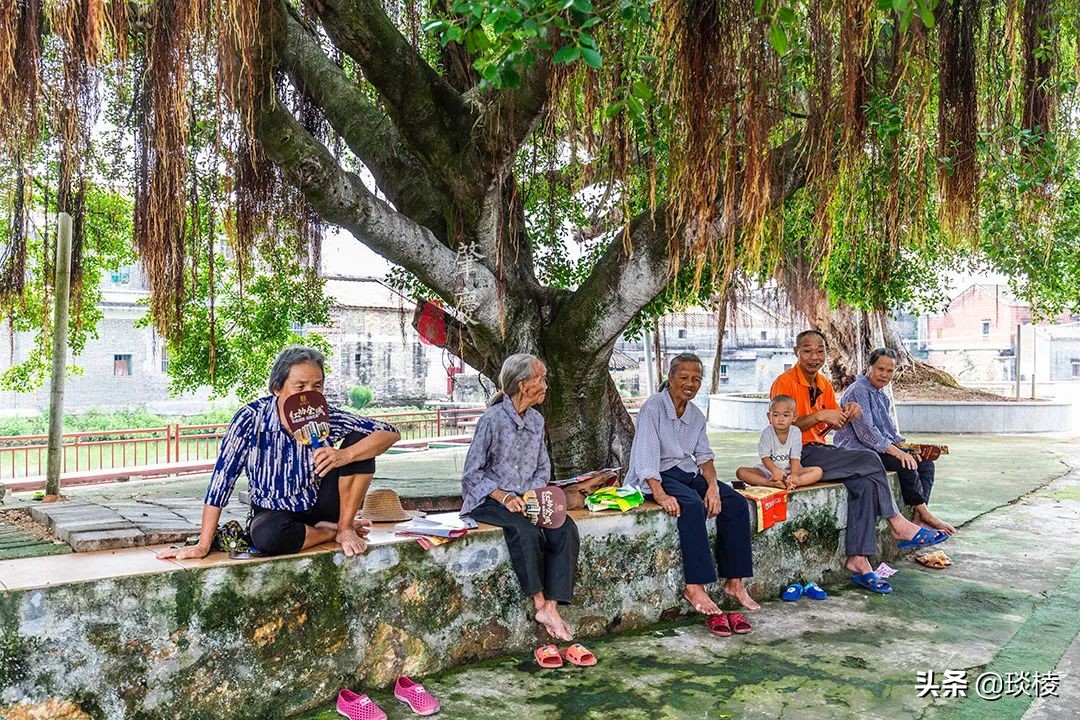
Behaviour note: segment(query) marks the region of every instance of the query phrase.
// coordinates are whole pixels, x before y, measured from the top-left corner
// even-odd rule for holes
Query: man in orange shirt
[[[862,413],[858,403],[849,403],[842,408],[838,404],[831,382],[819,372],[826,362],[826,342],[823,334],[815,330],[807,330],[797,335],[795,351],[799,363],[779,376],[772,386],[769,396],[788,395],[796,399],[796,425],[803,433],[802,466],[822,468],[823,480],[843,481],[848,493],[848,521],[845,540],[846,567],[853,572],[852,581],[869,590],[883,594],[891,592],[891,586],[873,572],[868,557],[877,554],[876,523],[878,517],[886,518],[900,549],[908,549],[936,544],[947,539],[949,535],[919,527],[900,514],[880,458],[871,450],[852,450],[825,444],[825,438],[829,431],[843,426]]]

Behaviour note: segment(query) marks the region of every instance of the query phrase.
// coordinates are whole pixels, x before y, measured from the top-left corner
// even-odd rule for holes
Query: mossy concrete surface
[[[528,651],[540,643],[498,532],[474,535],[426,553],[414,544],[378,547],[354,562],[332,553],[279,560],[93,582],[0,594],[0,717],[28,716],[43,703],[66,703],[91,718],[229,718],[334,717],[327,704],[341,686],[371,693],[395,717],[411,716],[385,690],[401,672],[419,677],[442,699],[446,718],[725,717],[913,717],[922,713],[983,712],[969,717],[999,717],[994,703],[974,705],[916,698],[916,671],[991,667],[1003,649],[1036,666],[1014,669],[1045,672],[1065,657],[1077,632],[1058,608],[1077,607],[1070,580],[1080,551],[1075,529],[1080,512],[1080,477],[1061,478],[1065,468],[1047,441],[980,438],[969,447],[950,438],[953,454],[942,461],[933,504],[946,519],[968,524],[946,547],[957,563],[947,571],[930,571],[896,558],[895,594],[875,597],[847,585],[841,564],[844,493],[841,487],[794,495],[790,522],[755,537],[755,595],[774,596],[791,578],[824,580],[834,596],[824,602],[772,603],[751,618],[756,630],[748,637],[713,638],[698,621],[679,620],[681,576],[674,524],[658,512],[605,516],[582,523],[583,548],[577,596],[566,617],[602,660],[596,668],[536,671]],[[753,457],[755,441],[744,434],[717,442],[722,474]],[[791,530],[806,524],[808,542],[800,546]],[[1040,628],[1050,622],[1060,625],[1052,634]]]
[[[535,647],[541,640],[511,568],[501,532],[478,533],[425,553],[415,542],[378,546],[353,561],[333,552],[0,593],[0,705],[25,706],[51,699],[71,700],[96,718],[273,718],[317,708],[346,683],[382,687],[401,674],[423,676],[468,662]],[[675,522],[657,509],[606,514],[580,520],[582,542],[575,602],[565,613],[584,639],[646,627],[683,613],[681,560]],[[754,537],[757,574],[750,587],[757,597],[773,596],[792,577],[825,581],[841,563],[843,529],[846,524],[846,493],[840,485],[796,493],[790,500],[788,522]],[[807,530],[801,543],[794,534],[796,529]],[[883,549],[895,553],[893,544],[883,540]]]
[[[634,632],[587,642],[601,660],[597,667],[539,670],[527,652],[426,677],[423,683],[441,699],[445,718],[627,718],[762,718],[920,718],[948,720],[1063,720],[1076,718],[1080,692],[1080,537],[1080,470],[1062,461],[1080,465],[1076,446],[1030,437],[950,441],[952,454],[942,461],[932,506],[962,528],[944,547],[956,563],[946,571],[928,570],[908,560],[897,561],[892,596],[873,596],[844,582],[828,585],[831,596],[826,601],[772,602],[750,616],[755,632],[745,637],[717,638],[708,634],[700,621],[680,620]],[[974,680],[982,673],[1059,673],[1059,696],[1036,698],[1027,693],[994,701],[977,697]],[[967,698],[918,697],[917,672],[934,671],[939,683],[945,670],[965,670],[970,683]],[[384,688],[353,687],[371,694],[393,719],[411,716]],[[338,715],[328,708],[304,720],[328,720]]]

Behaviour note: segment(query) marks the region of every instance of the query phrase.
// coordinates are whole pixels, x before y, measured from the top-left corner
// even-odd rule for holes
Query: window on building
[[[984,338],[990,335],[991,324],[991,320],[983,320],[981,325],[982,329],[982,334]]]
[[[767,331],[760,331],[760,339],[763,340],[767,340]]]
[[[720,379],[728,379],[728,365],[725,363],[721,363],[720,368],[719,375]]]
[[[165,375],[168,371],[169,362],[166,349],[162,347],[161,354],[161,372]]]
[[[784,370],[785,372],[789,370],[793,367],[793,363],[784,363]]]
[[[687,337],[687,331],[684,327],[683,329],[678,329],[677,334],[678,339],[686,339]]]
[[[132,356],[129,354],[114,355],[114,376],[119,377],[127,377],[131,376],[131,362]]]
[[[1072,362],[1072,376],[1075,378],[1080,378],[1080,359],[1073,359]]]
[[[115,284],[129,284],[130,280],[130,270],[126,269],[121,269],[111,272],[110,280]]]

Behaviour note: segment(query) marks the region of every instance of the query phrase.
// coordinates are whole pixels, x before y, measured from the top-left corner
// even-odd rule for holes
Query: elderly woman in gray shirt
[[[516,354],[507,358],[500,369],[499,384],[502,390],[479,420],[466,459],[462,479],[463,501],[461,514],[471,516],[474,520],[502,527],[515,572],[525,593],[533,598],[535,618],[554,638],[572,640],[572,633],[559,614],[558,605],[570,603],[572,597],[579,549],[578,529],[570,517],[557,529],[540,529],[525,516],[524,492],[550,484],[551,464],[545,444],[544,418],[532,407],[543,402],[547,389],[546,366],[532,354]]]
[[[897,472],[904,502],[913,508],[913,521],[920,526],[950,534],[955,533],[955,528],[932,513],[928,505],[935,478],[935,462],[909,453],[897,445],[905,440],[899,433],[892,417],[891,402],[884,389],[892,382],[897,367],[898,353],[890,348],[879,348],[870,353],[867,372],[859,376],[843,393],[841,403],[857,402],[862,410],[861,415],[836,431],[833,443],[838,447],[852,449],[868,449],[878,453],[886,471]]]
[[[707,616],[710,630],[717,634],[749,631],[749,624],[739,612],[725,615],[703,587],[722,577],[727,578],[722,589],[748,609],[755,610],[760,607],[750,596],[742,579],[752,576],[751,533],[747,501],[727,484],[718,482],[706,431],[706,418],[691,401],[700,389],[703,371],[701,360],[694,354],[684,353],[672,358],[667,380],[661,390],[648,398],[639,411],[628,472],[623,484],[649,494],[671,516],[676,518],[682,553],[685,584],[684,596],[695,609]],[[717,530],[714,564],[708,538],[707,520],[715,517]]]

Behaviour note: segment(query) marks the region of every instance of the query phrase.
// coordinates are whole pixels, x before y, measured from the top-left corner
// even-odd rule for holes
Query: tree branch
[[[334,129],[372,174],[377,184],[399,211],[431,230],[442,242],[447,243],[446,208],[449,202],[447,189],[435,187],[426,169],[402,142],[397,130],[383,111],[368,100],[359,89],[323,51],[313,30],[298,15],[298,11],[285,0],[278,0],[277,7],[284,32],[277,35],[277,55],[280,65],[288,74],[296,87],[310,96],[322,110]]]
[[[603,347],[622,332],[640,309],[662,292],[673,277],[669,246],[670,232],[682,232],[681,227],[668,231],[666,206],[659,206],[654,214],[642,213],[631,221],[630,253],[625,252],[621,233],[612,239],[600,261],[582,284],[560,307],[557,321],[550,326],[563,338],[570,337],[578,352],[589,353]],[[770,153],[773,181],[770,185],[770,205],[775,208],[806,184],[809,174],[809,155],[803,132],[791,137]],[[684,243],[680,262],[688,260],[689,246]],[[741,177],[735,188],[736,198],[742,195]],[[722,224],[738,220],[722,217],[717,222]]]
[[[310,204],[326,220],[352,233],[357,239],[392,262],[405,268],[449,303],[456,306],[462,298],[469,297],[474,321],[490,333],[499,326],[495,278],[483,266],[473,263],[467,270],[460,266],[454,252],[436,239],[431,231],[399,213],[368,191],[358,176],[341,168],[325,146],[314,138],[277,99],[271,86],[264,89],[265,101],[255,115],[255,134],[270,158],[279,165],[287,178],[299,187]]]
[[[475,118],[459,93],[437,74],[401,34],[388,17],[379,0],[307,0],[334,44],[357,62],[383,102],[391,119],[406,141],[425,162],[446,173],[461,171],[457,159]]]
[[[486,108],[476,128],[479,135],[479,144],[487,158],[487,163],[492,173],[498,173],[507,163],[512,162],[518,150],[547,106],[550,94],[550,85],[553,68],[551,62],[553,48],[539,53],[535,63],[523,73],[520,87],[513,90],[505,90],[495,93],[486,104]],[[475,90],[466,95],[472,98]]]

